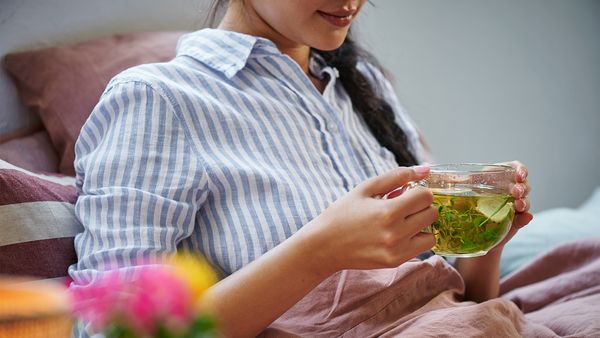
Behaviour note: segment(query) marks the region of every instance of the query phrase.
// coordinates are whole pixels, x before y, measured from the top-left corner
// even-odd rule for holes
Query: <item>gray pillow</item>
[[[597,187],[591,197],[579,209],[559,208],[546,210],[535,214],[533,220],[516,234],[514,238],[505,246],[501,260],[501,276],[505,276],[514,271],[544,252],[560,244],[584,238],[600,237],[600,191],[600,187]]]

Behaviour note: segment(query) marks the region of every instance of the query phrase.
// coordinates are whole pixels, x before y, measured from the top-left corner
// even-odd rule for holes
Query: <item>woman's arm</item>
[[[234,337],[251,337],[255,336],[307,294],[322,281],[333,272],[312,259],[312,255],[320,249],[313,246],[310,234],[300,231],[253,262],[224,279],[212,287],[205,300],[217,318],[225,336]]]
[[[434,241],[432,234],[421,233],[422,229],[433,222],[437,216],[436,210],[431,206],[432,196],[428,189],[414,189],[388,201],[377,197],[409,182],[426,177],[427,169],[400,168],[374,178],[360,185],[332,205],[320,215],[288,239],[253,262],[221,281],[211,288],[205,300],[205,306],[212,308],[226,336],[237,337],[255,336],[307,294],[322,281],[335,272],[344,269],[365,269],[394,267],[433,247]]]
[[[458,258],[454,266],[463,278],[465,283],[465,299],[477,302],[482,302],[499,296],[500,259],[502,251],[505,245],[517,232],[521,228],[529,223],[533,217],[528,211],[530,206],[527,196],[530,190],[530,187],[527,181],[528,170],[519,162],[515,161],[510,163],[516,170],[515,184],[511,190],[512,194],[515,199],[515,204],[516,214],[512,226],[507,235],[500,243],[484,256],[472,258]]]
[[[499,296],[500,259],[503,248],[510,238],[514,236],[518,230],[530,222],[533,216],[525,210],[515,216],[512,227],[503,242],[498,245],[484,256],[471,258],[458,258],[454,266],[461,275],[465,283],[465,300],[478,302],[482,302]]]
[[[455,266],[457,270],[461,275],[465,283],[465,300],[477,302],[481,302],[498,297],[499,291],[499,264],[502,250],[490,251],[490,252],[484,256],[471,258],[461,258],[457,259]]]
[[[168,99],[150,85],[139,81],[124,81],[113,84],[91,115],[77,144],[77,173],[83,182],[77,209],[85,231],[75,239],[80,262],[69,270],[76,284],[82,287],[91,282],[102,267],[111,266],[127,269],[145,255],[159,256],[175,251],[180,241],[193,233],[194,217],[207,195],[207,179],[201,164],[187,142],[183,127]],[[216,284],[210,291],[206,306],[213,304],[215,313],[226,335],[234,337],[255,336],[323,280],[335,272],[344,269],[366,269],[394,267],[431,248],[434,243],[433,235],[420,232],[437,218],[437,210],[432,207],[433,196],[429,189],[416,188],[392,199],[383,199],[379,197],[399,187],[427,176],[429,170],[426,166],[396,169],[362,183],[333,204],[291,237],[252,263]]]

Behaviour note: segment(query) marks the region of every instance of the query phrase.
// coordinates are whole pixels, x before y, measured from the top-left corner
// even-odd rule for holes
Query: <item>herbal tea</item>
[[[434,196],[434,206],[438,208],[439,215],[437,220],[429,228],[436,238],[436,243],[432,250],[437,254],[447,256],[477,256],[484,255],[490,249],[503,239],[510,228],[515,212],[513,207],[514,199],[511,195],[503,193],[496,193],[484,190],[476,190],[472,187],[461,189],[456,187],[452,190],[432,189]]]

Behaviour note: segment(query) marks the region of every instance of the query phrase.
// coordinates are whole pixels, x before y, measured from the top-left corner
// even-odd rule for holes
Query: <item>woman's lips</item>
[[[317,13],[330,23],[338,27],[344,27],[349,26],[357,11],[349,11],[327,12],[317,11]]]

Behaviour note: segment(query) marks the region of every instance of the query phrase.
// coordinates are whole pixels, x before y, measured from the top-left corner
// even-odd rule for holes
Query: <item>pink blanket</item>
[[[390,337],[394,336],[419,337],[600,337],[600,237],[566,244],[552,250],[503,280],[501,286],[502,297],[482,303],[467,302],[461,301],[464,285],[460,275],[440,257],[435,256],[423,261],[410,261],[397,268],[371,271],[359,271],[351,270],[339,272],[325,281],[263,332],[260,337]]]

